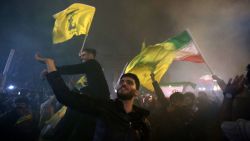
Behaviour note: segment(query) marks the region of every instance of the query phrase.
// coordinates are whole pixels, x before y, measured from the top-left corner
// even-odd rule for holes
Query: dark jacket
[[[68,108],[64,116],[61,120],[56,127],[55,132],[56,135],[54,136],[55,140],[62,141],[72,140],[75,141],[92,141],[93,139],[96,126],[96,118],[90,115],[81,113],[69,107]],[[57,68],[60,73],[60,74],[69,75],[84,74],[86,76],[87,80],[87,86],[80,89],[81,93],[89,95],[96,98],[105,99],[109,99],[109,89],[101,66],[94,58],[83,63],[73,65],[69,65],[58,67]]]
[[[103,132],[101,140],[110,141],[144,141],[149,139],[150,127],[146,117],[149,115],[149,112],[141,108],[134,106],[133,108],[133,112],[127,114],[124,110],[122,102],[118,100],[115,101],[111,100],[102,100],[98,99],[85,95],[81,95],[78,93],[69,90],[61,77],[58,72],[52,72],[47,75],[48,80],[59,102],[73,109],[75,109],[83,113],[87,113],[93,115],[101,120],[102,126],[105,130]]]
[[[87,87],[83,89],[82,93],[98,98],[103,98],[108,99],[109,97],[109,90],[108,85],[106,81],[105,76],[101,66],[94,58],[83,63],[72,65],[67,65],[59,67],[57,67],[58,72],[63,75],[70,75],[81,74],[85,74],[87,79]]]

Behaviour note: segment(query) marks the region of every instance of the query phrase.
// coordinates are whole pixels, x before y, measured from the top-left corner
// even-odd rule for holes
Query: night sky
[[[87,40],[86,47],[94,48],[98,51],[97,58],[102,65],[112,92],[112,86],[122,70],[124,65],[132,59],[140,50],[142,42],[145,40],[147,44],[153,44],[161,42],[181,32],[187,28],[190,29],[204,56],[208,64],[214,72],[226,80],[235,75],[244,72],[246,66],[250,61],[250,4],[249,0],[162,0],[82,0],[80,1],[74,0],[1,0],[0,17],[1,17],[0,28],[0,72],[4,71],[3,70],[11,48],[16,50],[9,72],[6,85],[13,84],[20,88],[28,88],[34,90],[40,90],[47,86],[46,82],[40,80],[39,75],[44,66],[38,63],[33,59],[36,52],[55,59],[58,65],[71,64],[79,63],[78,55],[84,36],[75,37],[65,43],[54,45],[52,43],[52,32],[54,21],[52,15],[64,9],[75,2],[78,2],[91,5],[96,7],[96,13]],[[195,81],[201,76],[209,73],[205,65],[183,62],[174,62],[164,77],[162,81]]]

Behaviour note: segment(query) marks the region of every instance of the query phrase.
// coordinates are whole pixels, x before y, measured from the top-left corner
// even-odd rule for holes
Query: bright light
[[[10,85],[7,87],[10,91],[11,90],[15,89],[15,86],[14,85]]]
[[[215,85],[213,88],[214,91],[217,91],[217,87]]]
[[[207,89],[204,87],[199,87],[198,90],[201,91],[205,91]]]
[[[19,91],[18,94],[19,95],[22,93]]]
[[[214,92],[215,91],[219,91],[220,89],[220,87],[216,85],[213,87]]]
[[[212,75],[203,75],[203,76],[199,78],[202,80],[209,81],[213,80]]]

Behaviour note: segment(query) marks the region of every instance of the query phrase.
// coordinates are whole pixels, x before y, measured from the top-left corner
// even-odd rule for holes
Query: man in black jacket
[[[88,48],[84,48],[80,51],[79,56],[82,63],[73,65],[68,65],[57,67],[58,72],[63,75],[69,75],[82,74],[81,78],[77,82],[73,89],[73,90],[82,94],[86,94],[96,98],[103,99],[109,99],[109,91],[107,83],[101,66],[95,58],[97,52],[93,49]],[[92,116],[85,114],[83,114],[69,107],[66,112],[65,115],[58,124],[55,129],[55,134],[54,139],[60,141],[66,140],[72,141],[70,140],[77,141],[91,141],[93,140],[96,124],[96,119]]]
[[[140,82],[136,75],[129,73],[123,74],[120,80],[117,92],[117,100],[103,100],[97,99],[87,95],[80,95],[79,93],[69,90],[58,72],[53,59],[43,58],[36,54],[36,59],[41,62],[46,64],[48,72],[47,78],[59,102],[60,102],[67,106],[77,110],[83,113],[87,113],[95,116],[101,119],[100,120],[99,124],[102,128],[100,135],[96,131],[96,136],[95,140],[110,141],[145,141],[149,140],[150,130],[149,123],[147,119],[149,112],[141,108],[134,106],[133,102],[138,93]]]
[[[96,55],[96,49],[84,48],[80,51],[79,56],[80,58],[82,63],[71,65],[66,65],[58,67],[57,68],[58,71],[63,75],[70,75],[81,74],[82,76],[78,81],[74,89],[81,92],[82,93],[87,94],[93,96],[97,98],[101,98],[108,99],[110,94],[109,92],[108,85],[105,78],[102,68],[98,61],[95,59]]]

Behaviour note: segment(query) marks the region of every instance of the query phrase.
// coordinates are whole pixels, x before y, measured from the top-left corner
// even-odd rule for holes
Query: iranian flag
[[[174,60],[189,61],[197,63],[204,63],[204,60],[195,46],[195,44],[191,37],[187,31],[185,31],[165,41],[157,44],[147,46],[144,44],[142,49],[140,53],[132,59],[132,60],[127,66],[125,70],[125,73],[133,73],[137,75],[141,82],[142,86],[143,86],[149,90],[153,92],[153,88],[151,80],[150,75],[153,72],[155,75],[155,79],[159,82],[164,74],[165,74],[167,70]]]
[[[204,59],[203,58],[197,48],[195,43],[190,35],[187,31],[185,31],[180,34],[168,40],[168,42],[172,42],[174,45],[176,50],[175,53],[176,56],[174,60],[181,61],[187,61],[197,63],[205,63]]]

